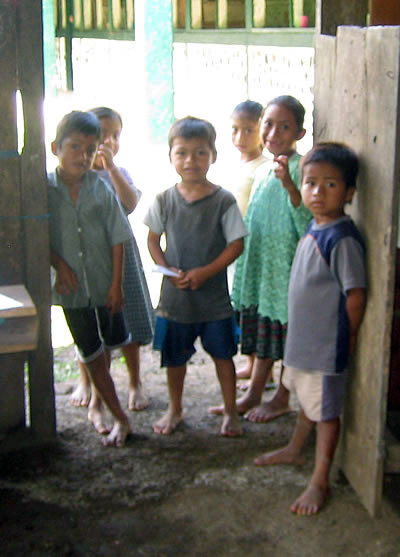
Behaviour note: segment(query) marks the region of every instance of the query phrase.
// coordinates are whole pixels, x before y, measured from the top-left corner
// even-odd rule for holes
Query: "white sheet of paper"
[[[0,294],[0,310],[3,310],[15,308],[23,306],[23,303],[19,302],[19,301],[7,296]]]
[[[152,270],[154,271],[152,272],[158,272],[163,274],[167,276],[179,277],[179,274],[173,271],[172,270],[161,265],[155,265]]]

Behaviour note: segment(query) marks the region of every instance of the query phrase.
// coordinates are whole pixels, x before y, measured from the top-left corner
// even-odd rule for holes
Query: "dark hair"
[[[169,131],[168,138],[169,150],[171,151],[174,139],[178,137],[183,137],[184,139],[201,138],[207,141],[214,154],[216,154],[216,149],[215,145],[216,137],[216,132],[214,126],[209,122],[205,120],[190,116],[188,116],[174,122]]]
[[[302,104],[297,99],[292,96],[288,95],[282,95],[275,98],[268,102],[267,107],[275,105],[283,106],[292,112],[299,130],[300,131],[303,129],[305,110]]]
[[[302,158],[301,165],[301,174],[303,177],[303,171],[305,166],[312,163],[327,163],[335,167],[341,172],[347,189],[352,188],[356,188],[356,181],[359,170],[359,161],[357,156],[353,150],[344,144],[335,142],[324,142],[315,144],[313,148]]]
[[[58,147],[61,147],[64,140],[71,135],[76,132],[86,135],[93,135],[99,140],[101,136],[101,129],[99,121],[95,114],[90,112],[76,111],[72,111],[64,116],[57,126],[55,142]]]
[[[232,116],[238,115],[242,115],[247,118],[254,121],[258,121],[262,114],[263,110],[263,106],[259,103],[255,101],[247,100],[238,104],[234,109],[232,113]]]
[[[121,127],[121,129],[123,125],[121,115],[116,111],[112,109],[107,107],[102,106],[100,107],[96,107],[92,109],[90,109],[90,112],[94,113],[97,117],[99,120],[103,118],[107,118],[112,119],[119,120]]]

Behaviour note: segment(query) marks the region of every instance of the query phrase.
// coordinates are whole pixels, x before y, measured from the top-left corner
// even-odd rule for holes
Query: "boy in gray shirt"
[[[282,449],[258,457],[255,462],[258,466],[286,463],[300,464],[304,461],[301,452],[305,442],[313,426],[317,423],[317,435],[314,472],[306,490],[290,507],[292,512],[302,515],[310,515],[319,512],[329,493],[329,474],[340,431],[340,419],[345,393],[345,375],[348,357],[353,352],[359,327],[364,314],[366,294],[366,283],[363,240],[353,222],[344,212],[345,203],[350,202],[355,192],[358,169],[358,159],[354,152],[344,145],[335,143],[316,144],[302,161],[302,182],[301,191],[304,204],[315,217],[298,245],[292,267],[289,288],[289,309],[288,332],[284,356],[285,372],[282,383],[291,391],[296,393],[301,408],[294,433],[288,445]]]
[[[153,260],[176,275],[164,277],[157,312],[155,337],[158,341],[155,347],[161,349],[161,365],[167,367],[170,402],[166,414],[153,425],[153,430],[160,434],[171,434],[182,420],[182,395],[187,362],[194,352],[194,341],[199,335],[204,348],[214,360],[224,400],[224,416],[220,434],[226,436],[236,436],[242,434],[236,407],[236,387],[234,363],[232,358],[237,349],[234,318],[228,291],[226,269],[241,253],[246,230],[237,204],[232,194],[207,180],[207,171],[216,158],[215,139],[215,129],[209,122],[188,116],[174,123],[169,134],[170,159],[181,179],[177,185],[159,194],[143,221],[149,226],[148,247]],[[166,250],[160,248],[161,235],[166,234]]]

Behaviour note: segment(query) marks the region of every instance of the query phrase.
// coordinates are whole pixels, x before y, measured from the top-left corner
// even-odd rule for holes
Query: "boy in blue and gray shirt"
[[[351,201],[356,189],[356,180],[359,165],[357,157],[351,149],[339,143],[323,143],[315,145],[302,161],[302,182],[301,191],[304,204],[315,216],[298,245],[292,267],[289,289],[289,310],[288,331],[284,357],[285,371],[283,383],[291,391],[296,393],[300,406],[300,410],[295,430],[289,444],[280,450],[265,454],[256,459],[255,463],[259,466],[286,463],[300,464],[304,461],[301,452],[307,438],[315,423],[317,427],[316,453],[314,471],[308,486],[303,493],[290,507],[292,512],[302,515],[310,515],[319,512],[329,493],[329,474],[340,431],[340,419],[345,393],[346,369],[349,355],[353,352],[359,327],[364,314],[366,295],[365,257],[363,241],[354,223],[344,212],[344,204]]]

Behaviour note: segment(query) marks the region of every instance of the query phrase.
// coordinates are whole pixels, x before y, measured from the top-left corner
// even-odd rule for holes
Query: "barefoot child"
[[[316,144],[304,158],[302,164],[302,196],[304,203],[312,212],[314,219],[298,246],[292,267],[289,290],[289,322],[284,361],[286,367],[283,381],[287,387],[297,395],[301,407],[292,439],[286,448],[262,455],[254,461],[259,466],[284,463],[299,463],[303,461],[301,451],[314,423],[317,427],[315,462],[313,474],[306,490],[290,507],[292,512],[302,515],[316,514],[322,506],[329,493],[329,474],[340,431],[340,415],[344,398],[347,360],[354,348],[358,330],[364,314],[366,285],[363,242],[357,229],[351,219],[344,212],[345,203],[350,202],[355,192],[358,169],[357,156],[346,146],[334,143]]]
[[[49,175],[48,197],[50,217],[50,231],[51,263],[57,273],[52,303],[61,305],[68,325],[78,350],[78,356],[86,365],[93,383],[115,420],[114,425],[104,441],[106,445],[123,446],[130,429],[128,418],[121,408],[109,370],[109,361],[104,346],[110,349],[127,344],[130,339],[121,310],[122,306],[123,245],[131,236],[130,226],[114,194],[95,171],[90,170],[96,154],[101,134],[100,123],[95,114],[75,111],[64,116],[57,128],[56,137],[52,144],[52,151],[58,158],[59,164],[55,172]]]
[[[236,409],[236,391],[235,370],[232,358],[237,349],[233,314],[228,292],[226,269],[241,253],[246,232],[237,204],[232,194],[208,181],[207,176],[210,165],[216,160],[215,129],[209,122],[192,117],[188,117],[174,122],[169,134],[170,160],[181,180],[177,185],[159,194],[145,218],[145,224],[149,225],[148,245],[150,253],[155,263],[164,266],[177,274],[163,279],[156,323],[155,339],[160,336],[161,365],[167,367],[169,395],[169,408],[165,415],[153,425],[154,432],[161,434],[171,434],[182,420],[182,396],[187,362],[195,351],[194,340],[200,336],[204,348],[211,356],[214,361],[224,401],[221,435],[236,436],[242,434]],[[167,249],[160,248],[161,235],[165,233]]]
[[[128,330],[131,335],[131,342],[125,345],[121,349],[126,361],[129,377],[129,385],[128,406],[129,410],[142,410],[148,406],[149,402],[143,391],[140,376],[140,346],[151,342],[153,333],[154,312],[142,266],[140,254],[133,234],[131,238],[124,246],[124,303],[123,312]],[[134,185],[129,173],[125,169],[116,166],[114,158],[119,151],[122,126],[121,116],[115,111],[106,107],[97,107],[91,110],[99,119],[102,132],[102,138],[92,167],[117,195],[126,215],[130,214],[135,208],[139,200],[141,193]],[[94,425],[100,433],[108,431],[104,422],[102,408],[102,402],[95,390],[91,392],[90,379],[83,363],[79,361],[80,373],[79,384],[71,396],[71,403],[76,406],[87,406],[90,400],[89,411]]]
[[[267,162],[267,158],[263,154],[263,149],[260,138],[260,120],[263,111],[263,107],[260,103],[250,100],[246,100],[235,107],[231,116],[232,126],[232,143],[240,152],[240,166],[237,170],[236,177],[237,186],[235,189],[235,193],[240,211],[244,217],[246,213],[253,186],[256,170]],[[251,375],[255,354],[247,355],[247,361],[244,368],[235,372],[238,379],[248,379]]]
[[[232,302],[236,311],[240,313],[241,353],[255,356],[252,373],[248,390],[237,402],[237,408],[249,421],[264,422],[291,411],[289,404],[289,393],[281,383],[272,401],[261,402],[264,387],[271,376],[274,362],[283,358],[288,318],[288,306],[287,301],[290,270],[297,244],[304,233],[312,216],[301,201],[299,164],[301,156],[295,151],[295,143],[306,134],[303,126],[305,110],[301,103],[292,96],[283,95],[275,98],[269,102],[262,116],[260,134],[263,145],[275,157],[273,166],[263,167],[256,176],[253,193],[246,214],[245,221],[249,234],[246,239],[244,251],[236,264],[232,292]],[[210,413],[221,413],[221,407],[212,407]]]

